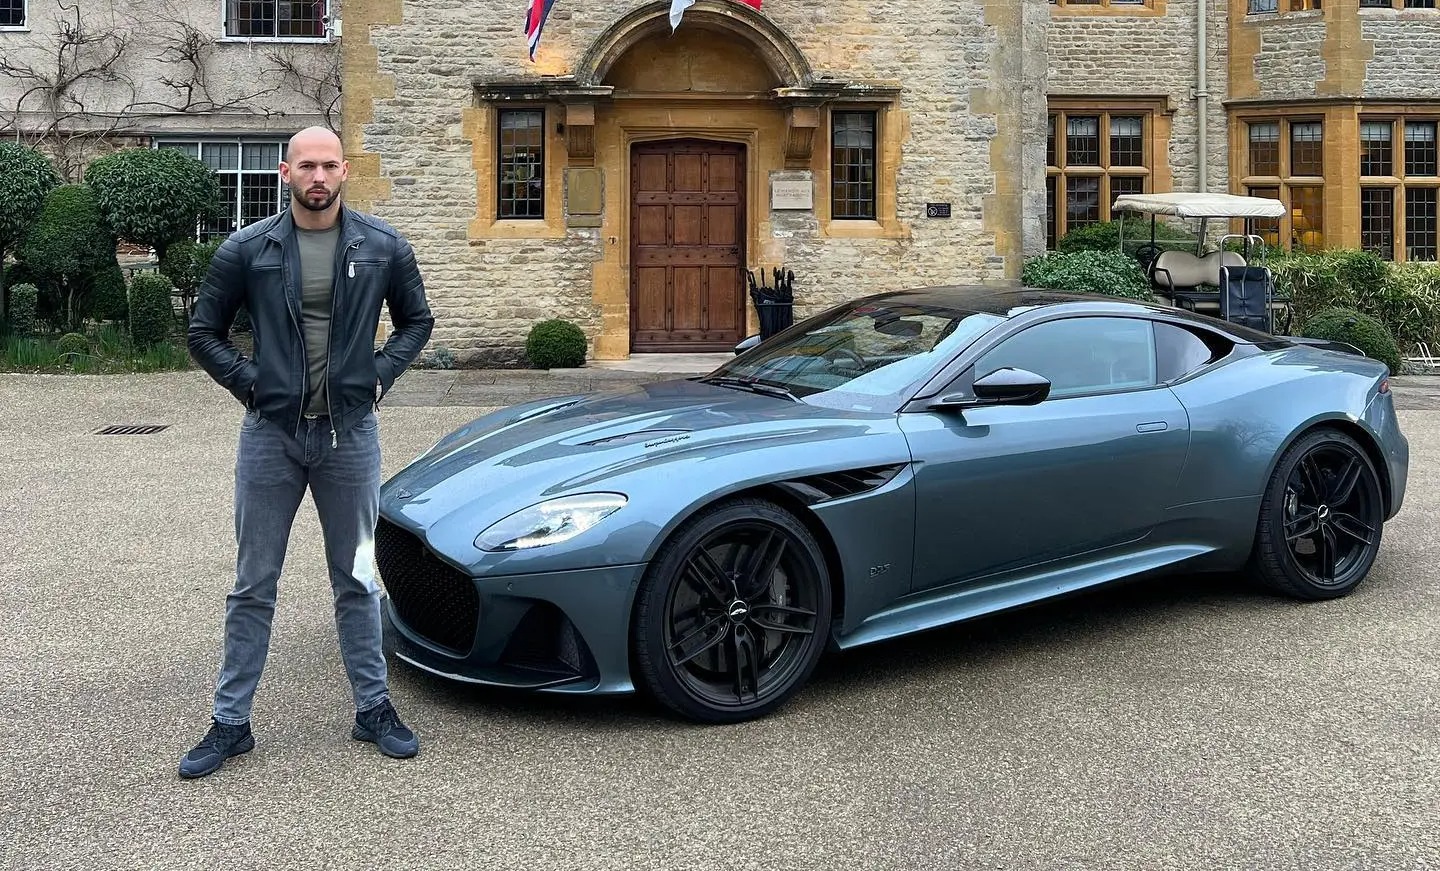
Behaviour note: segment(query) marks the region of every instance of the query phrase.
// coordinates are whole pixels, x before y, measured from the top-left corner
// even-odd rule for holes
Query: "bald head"
[[[327,128],[319,126],[312,126],[301,130],[294,134],[289,141],[288,152],[292,155],[297,148],[304,149],[326,149],[343,154],[341,141],[335,133]]]
[[[289,141],[286,158],[280,165],[281,178],[290,186],[296,220],[301,226],[325,227],[334,222],[339,207],[339,197],[348,173],[348,161],[345,160],[341,141],[335,133],[325,127],[308,127],[294,134]]]

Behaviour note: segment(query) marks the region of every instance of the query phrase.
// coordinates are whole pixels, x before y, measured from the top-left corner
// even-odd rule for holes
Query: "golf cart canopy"
[[[1169,193],[1129,194],[1117,196],[1112,208],[1116,212],[1136,212],[1155,215],[1168,215],[1197,218],[1255,218],[1284,216],[1286,209],[1281,201],[1274,199],[1226,194],[1182,192]]]

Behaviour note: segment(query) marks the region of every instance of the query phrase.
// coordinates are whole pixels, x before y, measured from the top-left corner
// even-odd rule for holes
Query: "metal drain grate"
[[[93,434],[104,435],[145,435],[157,433],[169,427],[169,425],[161,424],[112,424],[97,430]]]

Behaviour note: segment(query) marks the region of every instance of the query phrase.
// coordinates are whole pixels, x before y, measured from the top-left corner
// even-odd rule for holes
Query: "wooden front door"
[[[729,351],[743,336],[746,292],[743,273],[745,212],[744,181],[744,145],[692,140],[670,140],[633,146],[631,174],[631,348],[633,352],[696,352]]]

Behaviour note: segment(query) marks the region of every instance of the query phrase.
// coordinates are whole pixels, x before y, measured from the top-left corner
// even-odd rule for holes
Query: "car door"
[[[1015,333],[985,353],[940,395],[970,391],[974,379],[1006,366],[1027,370],[1051,380],[1050,396],[1039,403],[903,412],[900,424],[918,461],[914,591],[970,581],[992,574],[1132,542],[1148,534],[1169,504],[1187,454],[1189,435],[1186,411],[1170,390],[1157,382],[1154,331],[1147,319],[1110,316],[1080,316],[1040,322]]]

